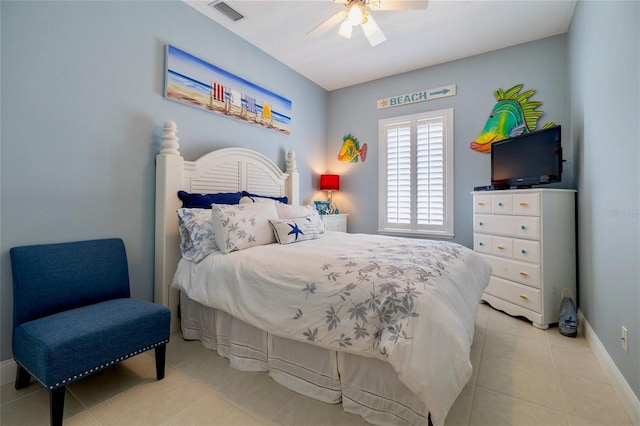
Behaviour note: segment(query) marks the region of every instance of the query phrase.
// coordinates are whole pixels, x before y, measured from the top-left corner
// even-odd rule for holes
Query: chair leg
[[[164,378],[165,372],[166,348],[166,344],[162,344],[155,348],[156,370],[157,376],[157,380],[161,380]]]
[[[24,368],[19,364],[17,364],[16,378],[15,383],[15,389],[18,390],[23,388],[29,385],[31,377],[30,373]]]
[[[50,422],[51,426],[62,426],[63,422],[64,403],[66,390],[65,386],[63,386],[50,391]]]

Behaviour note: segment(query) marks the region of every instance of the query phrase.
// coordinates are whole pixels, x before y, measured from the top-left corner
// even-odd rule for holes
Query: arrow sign
[[[382,109],[416,103],[456,95],[456,84],[434,88],[423,90],[417,92],[380,99],[377,100],[377,109]]]
[[[432,92],[431,91],[430,96],[434,96],[439,94],[446,95],[446,94],[451,91],[448,89],[443,89],[438,91]]]

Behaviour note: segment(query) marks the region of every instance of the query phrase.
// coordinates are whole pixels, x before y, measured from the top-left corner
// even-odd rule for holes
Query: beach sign
[[[377,109],[382,109],[401,106],[421,102],[433,100],[456,95],[456,87],[455,83],[450,85],[429,89],[428,89],[406,94],[394,96],[377,100]]]

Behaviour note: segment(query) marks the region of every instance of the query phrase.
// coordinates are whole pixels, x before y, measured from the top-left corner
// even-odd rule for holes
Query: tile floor
[[[366,425],[360,417],[345,413],[339,404],[331,405],[307,398],[278,385],[263,372],[242,372],[230,369],[228,361],[203,348],[199,342],[186,342],[176,333],[168,346],[166,378],[156,382],[153,350],[68,386],[65,408],[65,425]],[[481,303],[476,324],[476,331],[472,352],[473,376],[453,406],[446,421],[446,425],[599,425],[614,426],[632,424],[583,337],[572,339],[560,335],[556,327],[545,331],[534,328],[528,322],[510,317]],[[38,383],[16,392],[11,383],[1,387],[0,425],[48,425],[48,394]]]

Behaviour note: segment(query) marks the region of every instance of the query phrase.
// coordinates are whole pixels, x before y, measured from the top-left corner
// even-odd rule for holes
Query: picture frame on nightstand
[[[316,209],[320,215],[327,215],[331,214],[331,206],[329,201],[314,201],[314,202]]]

